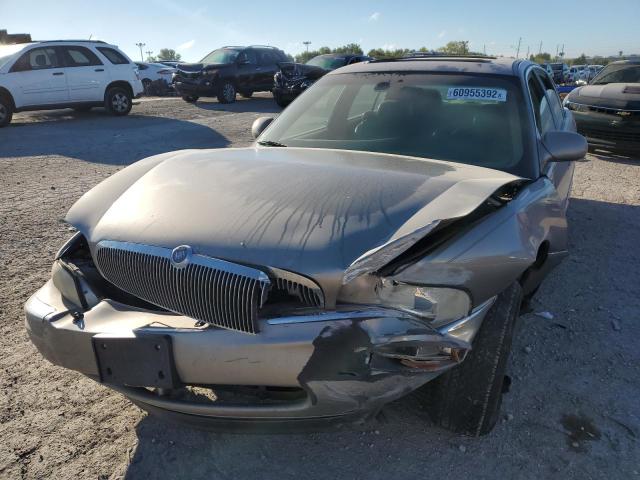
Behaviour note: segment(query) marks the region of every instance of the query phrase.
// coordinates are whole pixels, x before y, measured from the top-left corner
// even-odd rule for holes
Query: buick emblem
[[[171,253],[171,261],[174,267],[178,268],[182,268],[186,267],[189,263],[192,253],[192,248],[187,245],[182,245],[173,249]]]

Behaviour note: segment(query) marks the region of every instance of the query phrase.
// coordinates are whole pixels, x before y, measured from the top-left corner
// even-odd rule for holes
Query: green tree
[[[450,41],[444,46],[439,48],[438,51],[448,54],[455,55],[467,55],[470,53],[469,46],[469,41]]]
[[[530,55],[530,60],[532,61],[540,64],[545,63],[549,63],[551,60],[551,56],[550,54],[546,52],[542,52],[542,53],[534,55]]]
[[[339,47],[332,49],[326,46],[320,47],[319,49],[315,50],[306,51],[296,55],[294,60],[299,63],[305,63],[312,58],[319,55],[335,53],[340,54],[362,54],[362,50],[359,44],[352,43]]]
[[[177,53],[174,49],[162,48],[164,49],[160,49],[160,51],[157,57],[157,60],[162,61],[180,61],[181,59],[181,55]]]

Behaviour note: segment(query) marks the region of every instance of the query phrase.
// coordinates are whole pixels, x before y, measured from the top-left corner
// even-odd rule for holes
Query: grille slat
[[[104,277],[119,288],[144,300],[171,311],[218,326],[255,334],[258,330],[257,318],[263,289],[268,288],[270,281],[268,276],[260,270],[201,255],[192,255],[186,266],[173,264],[171,260],[171,249],[122,242],[104,241],[98,243],[95,254],[95,263]]]

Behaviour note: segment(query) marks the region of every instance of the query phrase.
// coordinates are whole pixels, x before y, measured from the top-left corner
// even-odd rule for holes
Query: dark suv
[[[213,51],[203,58],[200,63],[190,64],[178,64],[174,82],[175,88],[185,101],[194,102],[200,97],[216,97],[222,103],[231,103],[235,101],[237,92],[247,99],[256,91],[272,91],[274,74],[279,70],[277,63],[289,61],[286,54],[281,50],[274,47],[264,46],[251,46],[247,47],[233,46],[227,46]]]

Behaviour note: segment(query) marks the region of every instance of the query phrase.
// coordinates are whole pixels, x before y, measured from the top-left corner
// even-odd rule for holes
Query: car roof
[[[607,65],[622,65],[626,64],[631,65],[635,65],[640,64],[640,59],[627,59],[625,60],[620,60],[612,62],[611,62]]]
[[[425,72],[435,71],[457,73],[473,73],[518,76],[518,66],[524,63],[534,64],[526,60],[503,57],[497,58],[493,57],[449,56],[434,56],[414,57],[376,60],[368,62],[363,62],[350,65],[329,73],[329,75],[335,75],[349,73],[391,72],[402,71]]]

